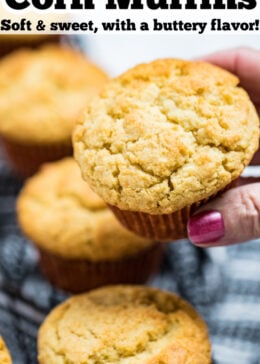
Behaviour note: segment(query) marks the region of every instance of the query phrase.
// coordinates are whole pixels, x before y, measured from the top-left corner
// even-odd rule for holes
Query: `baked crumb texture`
[[[98,93],[108,79],[107,75],[100,69],[88,61],[83,54],[68,46],[49,45],[36,50],[25,49],[14,52],[0,61],[0,135],[8,140],[14,141],[23,144],[54,144],[58,142],[70,141],[74,125],[80,113],[93,96]]]
[[[90,293],[72,297],[52,311],[40,328],[38,341],[39,357],[39,364],[139,364],[211,364],[210,345],[206,325],[193,308],[176,295],[148,287],[126,286],[112,286],[90,292]]]
[[[0,363],[3,364],[11,364],[11,358],[7,348],[4,342],[2,337],[0,335]]]
[[[18,219],[23,232],[37,245],[44,250],[64,258],[73,259],[88,259],[92,261],[111,261],[132,256],[149,248],[155,243],[151,240],[139,237],[122,227],[101,198],[94,193],[82,178],[79,167],[73,158],[67,158],[60,161],[44,165],[36,175],[27,180],[18,198],[17,205]]]
[[[74,136],[75,155],[81,167],[83,175],[90,185],[106,202],[122,210],[139,211],[150,214],[168,214],[205,199],[222,189],[238,176],[249,162],[258,146],[259,134],[259,120],[255,109],[246,92],[238,86],[239,81],[237,77],[215,66],[201,62],[191,62],[173,59],[165,59],[139,65],[110,82],[86,110],[85,115],[78,124]]]

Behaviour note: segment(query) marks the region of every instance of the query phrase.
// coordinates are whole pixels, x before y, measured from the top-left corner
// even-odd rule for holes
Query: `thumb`
[[[198,210],[189,220],[187,229],[189,238],[193,244],[203,247],[214,246],[228,245],[242,242],[260,237],[260,183],[256,183],[234,188],[228,191],[218,198],[207,204]]]
[[[235,74],[239,77],[241,86],[246,89],[251,98],[254,103],[260,116],[260,51],[255,49],[247,48],[236,48],[234,49],[226,50],[217,52],[207,56],[203,57],[202,60],[212,63],[225,69]]]

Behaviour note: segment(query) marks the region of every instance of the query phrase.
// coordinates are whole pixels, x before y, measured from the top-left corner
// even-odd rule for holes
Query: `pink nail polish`
[[[187,226],[189,239],[190,239],[192,243],[200,245],[213,243],[218,241],[219,239],[223,237],[225,228],[224,227],[224,221],[222,216],[220,212],[216,211],[204,211],[191,217],[189,221]]]

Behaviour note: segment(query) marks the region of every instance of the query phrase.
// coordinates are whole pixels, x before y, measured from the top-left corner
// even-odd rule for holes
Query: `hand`
[[[220,197],[207,204],[198,210],[190,219],[188,223],[188,236],[192,243],[198,246],[204,247],[226,245],[242,242],[260,237],[260,183],[252,183],[229,190]],[[245,48],[223,51],[204,57],[202,59],[226,69],[239,77],[241,86],[247,91],[257,110],[260,117],[260,50],[256,50]],[[253,165],[260,161],[260,152],[258,151],[253,160]],[[242,180],[239,185],[244,184]]]

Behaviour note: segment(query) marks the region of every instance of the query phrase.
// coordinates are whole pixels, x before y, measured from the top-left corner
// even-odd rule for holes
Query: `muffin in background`
[[[10,354],[2,337],[0,335],[0,363],[3,364],[12,364],[12,362]]]
[[[27,12],[22,16],[19,14],[9,11],[0,3],[0,15],[1,19],[11,20],[11,23],[17,22],[20,23],[23,17],[27,20],[25,21],[30,21],[32,30],[31,32],[24,32],[20,31],[16,32],[12,31],[2,31],[0,37],[0,57],[4,56],[20,48],[35,48],[47,43],[58,43],[68,41],[69,37],[63,34],[49,34],[46,32],[37,32],[35,31],[38,21],[39,20],[43,20],[46,26],[46,29],[48,29],[51,22],[56,22],[69,21],[70,17],[68,13],[60,14],[50,12],[41,14],[34,12]]]
[[[71,136],[74,125],[81,111],[94,95],[99,92],[108,79],[107,75],[100,69],[88,61],[84,55],[72,48],[65,46],[51,45],[35,50],[26,49],[14,52],[0,61],[0,138],[9,161],[17,174],[23,177],[31,176],[43,162],[61,159],[68,155],[72,155],[72,147]]]
[[[206,325],[199,315],[190,305],[175,294],[157,289],[141,286],[111,286],[92,291],[88,293],[72,297],[54,309],[47,317],[39,330],[38,341],[38,359],[40,364],[56,364],[61,356],[70,364],[88,363],[137,364],[211,364],[211,349]]]
[[[36,49],[41,47],[45,45],[60,45],[65,44],[72,45],[72,42],[68,36],[56,34],[51,35],[49,34],[0,34],[0,57],[4,57],[15,51],[23,49]]]
[[[42,271],[51,282],[58,287],[71,292],[81,292],[107,284],[126,283],[143,283],[158,270],[162,256],[162,245],[135,235],[121,226],[102,200],[93,192],[82,178],[77,163],[71,158],[67,158],[61,161],[44,165],[36,175],[28,179],[18,198],[17,206],[18,218],[21,228],[25,235],[30,238],[38,249]]]
[[[74,153],[82,172],[83,177],[95,192],[103,198],[123,225],[138,234],[151,238],[166,241],[187,237],[186,225],[191,213],[199,206],[231,186],[251,159],[258,146],[259,136],[259,119],[255,109],[246,92],[238,86],[239,79],[228,72],[210,64],[172,59],[163,59],[146,64],[138,65],[107,84],[100,94],[86,109],[85,116],[80,121],[74,132]]]

